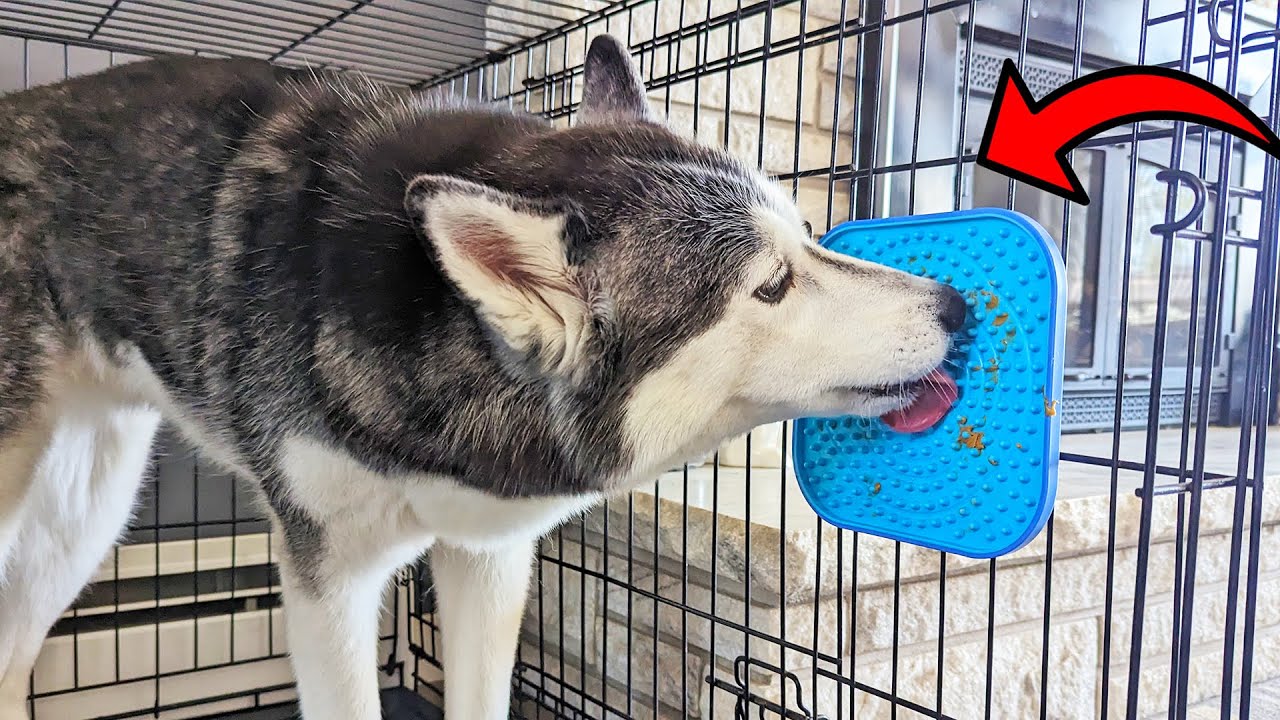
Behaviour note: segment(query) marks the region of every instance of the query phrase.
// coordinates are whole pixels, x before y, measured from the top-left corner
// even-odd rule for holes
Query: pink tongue
[[[946,415],[958,397],[958,390],[955,382],[944,370],[936,369],[922,381],[918,395],[910,406],[884,415],[880,418],[894,430],[901,433],[918,433],[933,427]]]

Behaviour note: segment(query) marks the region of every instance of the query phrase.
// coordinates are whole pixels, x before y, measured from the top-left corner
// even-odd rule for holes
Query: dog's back
[[[190,276],[207,255],[207,229],[214,210],[216,190],[237,148],[265,114],[288,99],[280,83],[295,73],[261,63],[176,58],[137,63],[0,98],[0,336],[0,436],[24,409],[22,399],[36,391],[34,375],[75,341],[76,331],[91,330],[106,342],[160,335],[159,317],[170,314],[179,323],[197,309]]]
[[[468,357],[484,350],[478,331],[425,253],[404,210],[404,190],[414,171],[449,171],[493,154],[514,136],[546,127],[539,120],[486,110],[440,109],[423,98],[349,78],[285,70],[259,62],[169,58],[135,64],[0,98],[0,718],[21,717],[29,672],[46,631],[80,588],[128,519],[162,414],[207,456],[262,488],[274,516],[289,528],[286,544],[308,584],[325,538],[318,520],[285,495],[276,448],[287,434],[352,440],[352,413],[335,393],[349,389],[388,431],[420,393],[393,400],[370,392],[372,372],[392,384],[419,365],[324,339],[340,328],[376,347],[417,348],[405,328],[451,352],[438,377],[442,388],[462,385],[450,374],[470,374],[472,387],[493,381],[493,371]],[[376,452],[407,458],[425,448],[389,431],[364,438]],[[397,122],[415,126],[415,137],[399,139]]]
[[[412,172],[449,171],[474,160],[451,151],[453,145],[488,158],[516,131],[539,131],[541,121],[478,108],[434,114],[430,101],[353,78],[286,69],[255,61],[166,58],[133,64],[0,98],[0,338],[0,436],[17,423],[39,393],[39,375],[90,340],[110,364],[129,361],[117,353],[138,351],[170,399],[196,415],[207,435],[233,433],[230,404],[286,403],[288,393],[305,393],[305,366],[294,379],[263,375],[311,358],[325,304],[358,306],[372,277],[381,281],[377,295],[399,303],[411,269],[413,292],[444,287],[438,272],[423,264],[418,243],[403,217],[403,186]],[[386,126],[398,121],[425,124],[403,148]],[[269,400],[252,397],[255,383],[275,384]],[[358,158],[363,138],[387,144]],[[359,215],[376,244],[364,243]],[[451,140],[422,143],[423,133]]]

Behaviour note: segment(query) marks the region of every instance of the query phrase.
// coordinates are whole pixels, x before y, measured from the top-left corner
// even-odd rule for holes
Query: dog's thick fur
[[[195,446],[259,490],[284,541],[282,568],[289,643],[306,719],[371,720],[379,716],[375,671],[376,620],[381,594],[393,570],[430,548],[444,631],[447,715],[465,720],[506,718],[511,667],[536,538],[606,493],[624,491],[756,424],[804,414],[884,413],[909,403],[915,384],[942,361],[963,304],[952,290],[887,269],[835,256],[812,243],[790,199],[751,168],[673,135],[653,117],[624,48],[605,35],[590,46],[578,124],[560,131],[531,116],[489,107],[459,107],[350,78],[287,70],[247,61],[162,58],[0,98],[0,720],[25,718],[26,681],[46,631],[84,585],[126,522],[161,418],[174,423]]]

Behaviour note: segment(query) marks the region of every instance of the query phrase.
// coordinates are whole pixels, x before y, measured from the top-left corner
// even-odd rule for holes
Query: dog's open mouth
[[[881,416],[882,420],[894,430],[903,433],[918,433],[932,428],[946,415],[958,398],[958,388],[953,378],[944,369],[938,368],[916,381],[900,387],[899,392],[913,399],[906,406]]]

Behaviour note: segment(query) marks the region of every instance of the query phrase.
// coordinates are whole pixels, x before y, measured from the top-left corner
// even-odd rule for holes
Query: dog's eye
[[[756,298],[768,304],[776,304],[783,298],[792,285],[793,278],[791,270],[789,266],[780,269],[775,276],[754,291]]]

